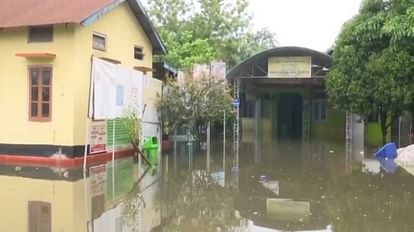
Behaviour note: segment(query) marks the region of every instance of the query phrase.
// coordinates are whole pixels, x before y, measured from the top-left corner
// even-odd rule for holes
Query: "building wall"
[[[302,139],[309,139],[308,134],[310,128],[310,138],[313,139],[327,138],[336,140],[345,138],[345,113],[328,107],[327,112],[327,120],[323,121],[315,121],[312,117],[312,101],[310,91],[304,88],[297,88],[288,90],[276,89],[266,93],[274,96],[269,100],[264,100],[262,113],[263,113],[261,120],[262,125],[261,130],[263,141],[269,141],[277,139],[278,121],[278,111],[280,110],[278,104],[279,94],[283,93],[296,94],[301,95],[304,101],[308,101],[308,106],[310,111],[303,109],[302,116]],[[241,117],[242,142],[250,142],[254,141],[254,117]],[[241,104],[246,104],[243,100]]]
[[[382,135],[380,123],[376,122],[370,122],[366,124],[366,137],[365,137],[367,145],[377,147],[379,147],[384,144],[382,144]],[[388,141],[392,140],[391,139],[391,129],[388,129],[387,140]]]
[[[54,25],[54,38],[52,43],[27,43],[28,28],[3,29],[0,34],[0,144],[26,144],[49,145],[81,145],[85,143],[85,134],[90,84],[91,56],[105,57],[120,61],[124,65],[129,67],[140,66],[152,67],[152,46],[141,26],[138,22],[128,4],[125,2],[103,15],[90,25],[86,26],[70,24]],[[48,122],[29,122],[29,92],[28,65],[40,65],[53,65],[52,94],[52,120]],[[14,55],[19,52],[50,52],[56,54],[56,58],[48,60],[42,59],[29,60]],[[107,50],[104,52],[92,49],[92,35],[94,31],[107,35]],[[134,60],[134,45],[142,46],[145,55],[143,61]]]
[[[115,60],[120,61],[122,65],[126,66],[132,69],[135,66],[139,66],[152,67],[152,46],[141,26],[138,22],[128,4],[125,2],[103,16],[92,24],[86,27],[79,25],[75,27],[75,41],[74,50],[76,59],[75,62],[75,72],[73,79],[77,87],[75,90],[75,107],[73,112],[74,122],[73,132],[74,136],[74,145],[81,145],[85,143],[85,134],[90,84],[91,60],[92,56],[109,58]],[[92,39],[93,31],[107,35],[107,48],[105,52],[93,49],[92,46]],[[143,61],[134,59],[134,45],[142,46],[145,55]],[[151,72],[147,74],[151,76]]]
[[[28,43],[28,27],[21,28],[3,29],[0,33],[0,130],[0,143],[11,144],[53,144],[68,145],[73,144],[73,133],[71,129],[74,123],[73,116],[70,112],[74,111],[74,91],[75,85],[71,78],[74,74],[74,68],[73,64],[74,58],[73,47],[74,49],[74,25],[54,25],[54,31],[53,42],[41,43]],[[29,121],[29,86],[28,65],[53,65],[52,88],[52,120],[49,122],[35,122]],[[56,54],[56,59],[28,59],[14,55],[20,52],[48,52]]]
[[[312,138],[319,139],[330,139],[334,140],[343,139],[345,138],[345,126],[346,122],[345,113],[331,108],[330,106],[328,109],[327,115],[327,119],[328,120],[319,122],[317,121],[313,121],[312,124],[312,128],[311,130],[312,134]]]

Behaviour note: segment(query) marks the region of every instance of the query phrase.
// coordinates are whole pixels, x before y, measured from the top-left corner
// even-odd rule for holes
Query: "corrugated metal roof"
[[[94,20],[98,18],[94,16],[106,13],[108,10],[108,6],[127,1],[151,42],[153,46],[154,53],[159,54],[166,54],[166,49],[154,27],[150,21],[144,9],[138,0],[0,0],[0,28],[7,28],[27,26],[35,26],[65,23],[82,23],[85,19],[90,19]]]
[[[26,26],[44,25],[62,23],[79,23],[86,18],[112,2],[112,0],[33,0],[1,0],[0,11],[0,28],[4,28]]]
[[[321,67],[329,68],[332,63],[332,57],[327,54],[314,50],[308,48],[289,46],[284,47],[278,47],[263,51],[254,55],[243,61],[237,65],[227,72],[226,78],[231,79],[237,78],[240,72],[249,72],[252,68],[252,64],[256,64],[267,67],[269,57],[278,56],[310,56],[312,59],[312,65],[317,65]]]

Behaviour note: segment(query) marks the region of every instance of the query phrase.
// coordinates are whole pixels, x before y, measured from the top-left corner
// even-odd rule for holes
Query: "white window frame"
[[[92,48],[96,50],[102,51],[106,51],[108,46],[108,42],[107,35],[101,33],[95,32],[93,32],[92,37]],[[94,37],[96,37],[94,36],[99,37],[104,39],[104,48],[103,48],[96,46],[95,47],[95,42]]]

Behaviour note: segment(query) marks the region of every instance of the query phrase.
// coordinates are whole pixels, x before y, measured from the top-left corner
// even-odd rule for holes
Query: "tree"
[[[412,32],[395,32],[409,29],[404,26],[398,26],[393,23],[401,17],[406,17],[404,12],[411,12],[412,4],[404,0],[367,0],[363,2],[360,13],[345,24],[336,42],[333,57],[333,65],[327,79],[327,89],[330,100],[337,108],[366,116],[378,113],[382,132],[383,143],[385,143],[388,130],[391,124],[390,119],[400,116],[404,110],[408,110],[414,101],[414,44],[405,42]]]
[[[389,19],[384,26],[384,32],[391,37],[391,42],[396,46],[412,55],[414,54],[414,48],[413,44],[414,38],[414,27],[411,25],[414,25],[414,5],[412,1],[408,0],[402,0],[394,2],[398,6],[391,9]],[[414,116],[414,103],[409,108],[409,112]],[[413,124],[414,122],[414,117],[413,118]]]
[[[178,68],[188,70],[192,67],[180,61],[185,60],[189,61],[202,59],[206,64],[213,59],[222,60],[231,66],[236,64],[242,60],[255,53],[262,50],[267,49],[276,45],[275,35],[264,29],[256,33],[250,31],[251,16],[247,13],[248,0],[237,0],[235,3],[231,4],[224,0],[199,0],[195,1],[183,0],[154,0],[149,2],[149,12],[159,31],[162,39],[166,42],[169,53],[165,58],[168,62],[177,65]],[[192,40],[197,45],[203,44],[195,49],[183,50]]]
[[[201,126],[203,126],[208,122],[216,122],[221,121],[224,111],[226,111],[229,116],[233,112],[232,105],[232,98],[230,94],[230,90],[227,81],[209,77],[205,77],[198,79],[194,79],[189,75],[181,82],[173,81],[169,81],[164,95],[158,107],[161,112],[162,119],[164,126],[164,131],[169,134],[175,128],[183,126],[190,130],[197,129]]]
[[[141,143],[142,131],[141,124],[141,120],[138,116],[137,107],[135,106],[130,106],[124,114],[121,120],[126,131],[127,137],[134,150],[143,160],[147,165],[152,166],[151,162],[148,159],[142,152],[140,148]]]
[[[164,39],[164,42],[168,48],[173,48],[170,49],[168,55],[164,58],[167,62],[175,67],[178,67],[185,70],[191,70],[194,64],[210,63],[216,56],[216,54],[213,47],[209,44],[208,40],[204,39],[194,38],[191,32],[186,31],[182,32],[180,36],[177,36],[177,33],[173,32],[163,31],[161,35]]]

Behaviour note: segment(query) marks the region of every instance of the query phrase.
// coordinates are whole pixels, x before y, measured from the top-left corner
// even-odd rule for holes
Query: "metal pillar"
[[[173,147],[173,165],[174,173],[178,172],[177,171],[177,139],[176,141],[177,135],[177,128],[174,128],[174,132]]]
[[[233,138],[234,142],[233,147],[235,151],[236,154],[239,154],[239,150],[240,132],[240,114],[239,109],[240,111],[240,107],[237,103],[236,105],[235,103],[234,108],[236,118],[235,122],[233,126]],[[235,79],[234,82],[234,99],[240,99],[240,84],[241,80],[239,79]],[[239,160],[237,155],[236,162],[236,166],[238,167]]]
[[[365,146],[364,137],[364,123],[360,116],[353,113],[352,118],[353,116],[352,127],[352,160],[362,162],[364,158],[364,144]]]
[[[223,168],[224,174],[226,169],[225,169],[226,153],[226,113],[224,110],[223,115]]]
[[[234,184],[236,191],[238,191],[239,179],[239,151],[240,143],[239,145],[240,139],[240,105],[238,104],[233,104],[234,107],[234,111],[236,119],[234,124],[233,127],[233,147],[235,155],[233,161],[232,173],[235,179],[234,180]],[[238,100],[240,103],[240,90],[241,80],[239,79],[235,79],[233,83],[234,92],[233,94],[233,98]]]

